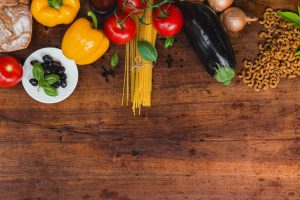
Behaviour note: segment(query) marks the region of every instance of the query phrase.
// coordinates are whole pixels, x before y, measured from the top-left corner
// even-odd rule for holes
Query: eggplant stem
[[[232,68],[228,66],[223,66],[219,64],[215,64],[217,65],[215,75],[214,77],[218,82],[222,83],[227,86],[230,84],[232,79],[234,78],[235,74],[235,70]]]

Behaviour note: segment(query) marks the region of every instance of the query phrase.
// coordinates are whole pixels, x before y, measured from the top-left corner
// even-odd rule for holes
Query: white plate
[[[65,57],[60,49],[54,48],[45,48],[38,50],[31,54],[26,60],[23,67],[23,73],[22,83],[24,88],[29,95],[34,99],[40,102],[49,104],[53,103],[57,103],[64,100],[70,96],[75,89],[78,81],[78,71],[77,66],[75,62]],[[38,89],[38,87],[30,84],[29,80],[33,78],[32,71],[33,66],[29,63],[33,60],[37,60],[41,62],[44,55],[50,55],[55,61],[59,61],[65,68],[65,72],[67,76],[67,87],[63,88],[59,87],[58,90],[58,95],[54,97],[49,96],[45,94],[42,88]]]

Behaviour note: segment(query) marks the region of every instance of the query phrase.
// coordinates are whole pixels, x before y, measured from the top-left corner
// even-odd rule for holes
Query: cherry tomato
[[[14,86],[18,84],[21,80],[23,75],[23,71],[22,66],[15,58],[9,56],[5,56],[0,58],[0,87],[5,88],[9,88]]]
[[[142,9],[144,9],[147,5],[146,0],[118,0],[119,9],[120,9],[127,14],[131,13],[135,8]],[[138,12],[134,13],[134,15],[137,15],[143,13],[141,12]],[[124,6],[125,5],[127,6]]]
[[[154,9],[153,14],[153,23],[155,27],[159,34],[165,37],[171,37],[177,34],[182,29],[183,23],[183,16],[181,11],[177,6],[170,4],[164,4],[161,8],[161,10],[166,14],[161,13],[159,9]]]
[[[124,13],[117,13],[116,16],[112,15],[108,18],[107,19],[104,24],[104,31],[109,39],[113,42],[117,44],[125,44],[131,41],[135,35],[136,31],[136,26],[133,20],[129,17],[121,24],[118,23],[125,19],[127,15]]]

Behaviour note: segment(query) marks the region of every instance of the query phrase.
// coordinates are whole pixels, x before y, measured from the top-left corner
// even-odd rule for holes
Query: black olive
[[[30,63],[33,67],[34,65],[39,63],[40,62],[36,60],[32,60]]]
[[[66,79],[62,79],[60,82],[61,87],[64,88],[67,86],[67,82]]]
[[[52,65],[53,67],[57,67],[57,68],[61,67],[61,63],[57,61],[52,61]]]
[[[34,86],[37,86],[38,85],[38,81],[35,79],[33,78],[28,81]]]
[[[42,65],[44,68],[51,67],[52,67],[52,63],[50,62],[43,62]]]
[[[51,85],[51,86],[55,88],[59,88],[60,87],[60,83],[58,82],[55,83]]]
[[[47,75],[51,74],[52,72],[51,68],[49,67],[44,67],[44,74]]]
[[[65,70],[65,68],[63,67],[61,67],[57,69],[56,73],[59,75],[60,75],[64,74]]]
[[[44,62],[52,62],[53,60],[51,56],[49,55],[44,55],[42,58]]]
[[[63,73],[59,75],[62,80],[67,78],[66,74],[64,73]]]
[[[60,68],[52,66],[51,70],[53,74],[57,74],[58,76],[58,69]]]

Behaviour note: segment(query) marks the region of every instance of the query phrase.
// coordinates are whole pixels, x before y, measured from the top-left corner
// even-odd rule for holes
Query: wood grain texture
[[[163,50],[163,42],[158,38],[159,61],[154,69],[153,92],[153,107],[142,111],[142,115],[138,117],[133,116],[130,108],[120,106],[122,96],[123,68],[119,67],[116,71],[116,78],[110,78],[108,84],[101,76],[101,66],[108,68],[110,57],[117,49],[121,58],[121,67],[124,62],[124,49],[112,45],[108,53],[93,65],[79,68],[79,84],[73,95],[63,102],[55,105],[46,105],[36,102],[27,95],[21,85],[9,90],[0,90],[0,199],[7,200],[55,199],[148,200],[163,200],[250,199],[286,199],[295,200],[300,198],[300,79],[283,80],[277,89],[258,93],[251,90],[237,79],[231,87],[225,87],[215,82],[204,70],[184,33],[180,33],[174,47],[167,50]],[[253,59],[257,52],[257,34],[263,28],[257,23],[253,23],[237,34],[230,36],[237,57],[237,71],[241,70],[243,58]],[[32,52],[40,48],[50,46],[59,47],[64,33],[67,27],[62,25],[48,30],[35,22],[33,40],[28,50],[10,53],[23,61]],[[267,6],[277,9],[295,9],[298,1],[290,0],[236,0],[235,5],[243,8],[250,15],[259,17]],[[173,57],[173,63],[170,68],[166,62],[169,54]],[[81,17],[87,9],[86,4],[82,1]]]

